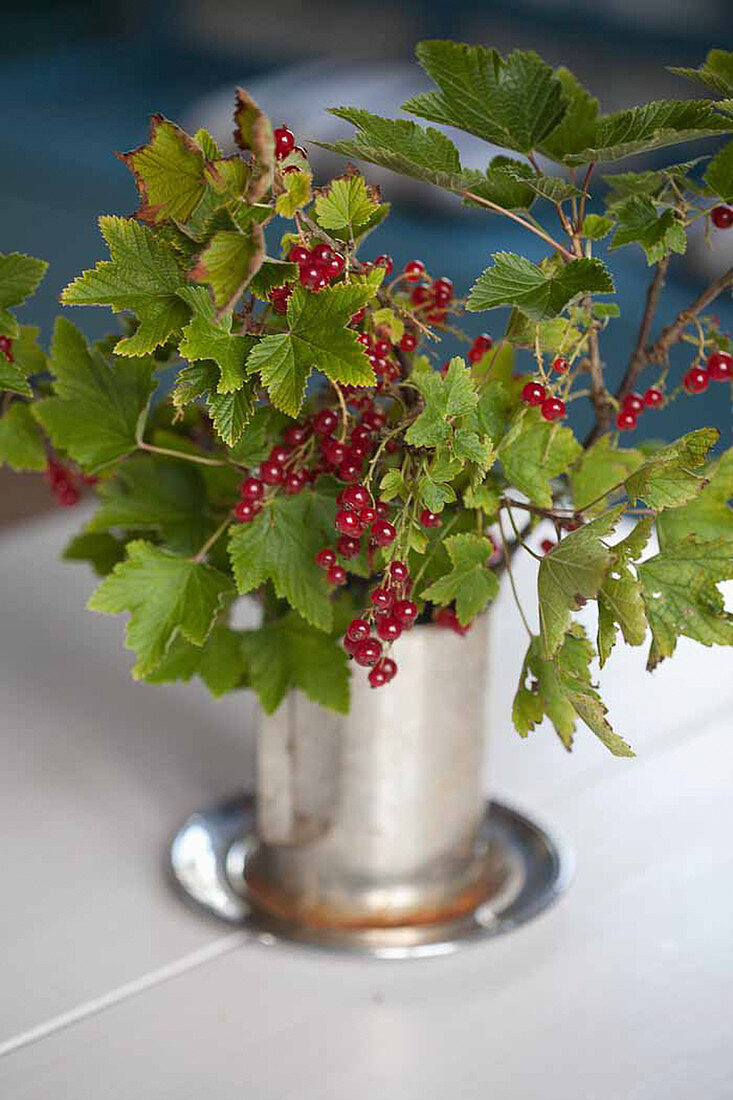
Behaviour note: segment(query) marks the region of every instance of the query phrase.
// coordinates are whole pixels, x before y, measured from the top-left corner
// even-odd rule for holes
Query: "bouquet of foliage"
[[[128,612],[127,645],[135,652],[134,678],[157,682],[200,676],[215,695],[250,686],[270,713],[292,688],[342,713],[348,710],[350,663],[378,689],[398,674],[400,635],[420,623],[464,634],[492,600],[517,551],[538,557],[539,635],[531,631],[513,710],[514,725],[523,737],[547,716],[570,749],[578,715],[615,755],[632,751],[609,724],[589,667],[607,661],[619,631],[631,646],[651,635],[649,669],[673,653],[680,634],[707,644],[733,644],[733,623],[716,585],[733,575],[733,451],[710,456],[719,432],[704,426],[667,445],[622,446],[624,435],[663,406],[733,379],[731,341],[707,308],[733,284],[733,269],[711,283],[671,324],[656,333],[655,314],[672,254],[685,252],[688,226],[703,218],[714,233],[733,227],[733,142],[709,158],[607,177],[604,214],[585,212],[598,166],[653,149],[733,132],[733,54],[713,50],[699,70],[678,70],[713,92],[713,98],[652,103],[607,116],[567,69],[554,70],[534,54],[427,41],[417,55],[436,88],[403,104],[412,115],[477,136],[506,150],[480,171],[463,169],[457,149],[443,131],[346,107],[333,112],[356,127],[355,137],[328,146],[351,159],[384,166],[452,192],[464,203],[509,218],[548,246],[540,264],[506,251],[493,255],[465,298],[418,258],[397,272],[388,254],[369,256],[368,237],[390,208],[351,162],[337,178],[315,188],[306,151],[286,126],[275,128],[244,90],[236,93],[234,155],[224,155],[206,130],[192,136],[155,114],[148,143],[122,157],[139,186],[140,204],[135,216],[99,219],[110,257],[74,280],[60,297],[64,306],[106,306],[124,315],[125,332],[90,344],[66,316],[58,318],[47,357],[37,344],[38,331],[10,313],[37,285],[46,265],[15,253],[0,258],[0,457],[13,468],[44,471],[61,504],[74,504],[82,483],[92,484],[100,505],[64,556],[89,561],[103,578],[88,607],[106,613]],[[605,237],[609,249],[637,245],[652,270],[645,311],[623,378],[613,393],[604,370],[603,333],[619,314],[612,274],[592,250]],[[504,334],[462,335],[463,314],[510,307]],[[247,593],[261,604],[261,625],[242,631],[229,625],[232,606]],[[564,422],[569,403],[590,401],[595,425],[582,443]],[[598,636],[593,642],[572,614],[589,600],[598,601]],[[467,355],[442,362],[440,336],[467,340]],[[557,536],[535,548],[528,540],[534,526],[549,519]],[[641,560],[655,527],[660,550]],[[615,532],[623,515],[634,520],[621,540]],[[523,349],[528,371],[517,374],[515,355]]]

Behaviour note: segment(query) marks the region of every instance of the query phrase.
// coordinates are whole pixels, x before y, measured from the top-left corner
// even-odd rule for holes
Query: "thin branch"
[[[148,452],[162,455],[193,462],[204,465],[216,467],[221,467],[236,464],[225,461],[205,458],[205,457],[183,451],[155,446],[138,439],[138,447]]]
[[[207,553],[224,532],[231,522],[232,518],[232,512],[230,512],[203,545],[197,553],[192,559],[195,563],[199,563],[203,561]]]
[[[509,210],[502,207],[467,190],[461,189],[458,193],[471,200],[509,218],[538,236],[553,247],[565,259],[572,262],[576,257],[542,229]]]
[[[671,346],[680,340],[687,324],[717,298],[725,289],[733,284],[733,266],[714,281],[684,310],[680,312],[674,322],[665,328],[657,339],[646,351],[646,359],[651,362],[663,364],[666,360]]]
[[[519,599],[511,566],[511,554],[507,542],[503,526],[501,520],[501,514],[499,513],[497,518],[501,536],[503,553],[506,570],[509,577],[510,584],[514,600],[518,610],[523,624],[530,639],[534,636],[530,628],[520,601]]]

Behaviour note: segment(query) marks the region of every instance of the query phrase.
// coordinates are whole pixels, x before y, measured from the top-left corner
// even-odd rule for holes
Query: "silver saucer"
[[[449,923],[368,930],[321,930],[275,919],[250,905],[244,874],[245,863],[256,844],[254,795],[241,795],[190,816],[174,838],[170,852],[170,866],[176,884],[186,898],[222,920],[249,930],[253,939],[266,944],[284,941],[328,950],[384,958],[424,957],[451,953],[462,946],[506,933],[535,917],[558,899],[572,880],[573,861],[568,849],[541,827],[517,811],[495,801],[487,802],[480,839],[490,841],[505,871],[499,891],[468,915]]]

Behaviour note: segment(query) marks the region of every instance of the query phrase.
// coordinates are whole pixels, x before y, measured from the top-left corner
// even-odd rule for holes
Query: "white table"
[[[493,739],[486,788],[547,821],[573,844],[578,875],[565,899],[535,922],[508,936],[442,958],[402,962],[368,961],[248,943],[243,936],[189,909],[171,892],[164,875],[165,850],[172,831],[188,812],[252,782],[254,708],[246,695],[215,704],[198,685],[136,685],[128,678],[130,655],[122,649],[122,619],[94,616],[83,605],[96,580],[85,565],[58,562],[59,551],[81,517],[61,514],[5,534],[0,541],[1,906],[0,911],[0,1096],[9,1100],[367,1100],[494,1100],[728,1100],[733,1095],[732,922],[733,883],[732,654],[686,644],[650,678],[643,672],[645,650],[619,650],[603,675],[613,721],[640,753],[636,760],[615,760],[585,731],[569,757],[549,729],[522,742],[510,728],[508,710],[525,643],[507,592],[494,619]],[[528,566],[518,579],[531,606],[532,570]]]

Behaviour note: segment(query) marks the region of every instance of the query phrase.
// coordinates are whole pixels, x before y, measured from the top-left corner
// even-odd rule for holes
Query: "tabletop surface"
[[[647,676],[644,650],[617,650],[602,676],[613,722],[639,752],[635,760],[615,759],[583,728],[569,756],[549,728],[521,741],[510,728],[509,710],[525,642],[507,591],[492,618],[491,736],[485,789],[550,824],[576,851],[577,877],[562,901],[528,926],[447,957],[404,962],[344,958],[281,945],[266,947],[186,907],[170,888],[163,869],[170,835],[189,812],[252,784],[255,711],[249,695],[230,696],[217,705],[196,685],[140,685],[129,680],[130,654],[122,648],[123,620],[91,615],[83,606],[96,581],[86,567],[57,560],[80,516],[57,515],[4,533],[0,541],[0,835],[2,839],[2,904],[0,914],[0,1096],[20,1100],[243,1100],[374,1100],[487,1100],[728,1100],[733,1094],[732,954],[730,940],[733,895],[730,654],[680,641],[678,656]],[[532,605],[532,563],[521,568],[518,585]]]

